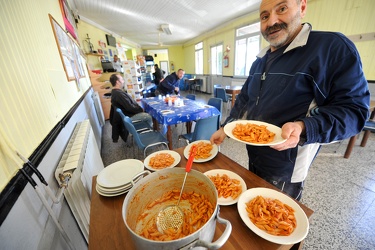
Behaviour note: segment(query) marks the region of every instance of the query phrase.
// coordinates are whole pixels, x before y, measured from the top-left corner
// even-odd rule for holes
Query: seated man
[[[125,142],[128,134],[128,133],[124,131],[124,127],[120,117],[115,110],[115,108],[120,108],[124,114],[129,117],[132,121],[139,120],[146,122],[152,127],[152,118],[149,114],[144,112],[142,107],[127,93],[123,89],[124,85],[124,81],[123,77],[119,74],[111,74],[110,81],[113,87],[111,94],[111,102],[112,106],[111,111],[110,120],[112,127],[112,136],[113,142],[117,142],[120,135]]]
[[[183,69],[180,69],[176,72],[178,73],[174,72],[166,77],[165,79],[160,82],[155,93],[157,95],[162,94],[160,95],[165,95],[169,94],[170,95],[174,93],[175,94],[179,94],[179,83],[180,79],[182,79],[185,73]]]
[[[122,63],[120,59],[117,55],[114,55],[112,63],[113,67],[116,71],[117,72],[123,72],[122,67]]]

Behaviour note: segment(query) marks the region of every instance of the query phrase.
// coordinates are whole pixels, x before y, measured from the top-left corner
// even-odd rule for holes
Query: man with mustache
[[[260,13],[261,33],[270,45],[259,53],[249,72],[249,76],[236,100],[235,104],[229,116],[222,126],[236,119],[242,119],[245,113],[248,120],[257,120],[273,124],[282,128],[282,137],[287,140],[280,144],[272,146],[254,146],[246,145],[249,159],[249,170],[261,177],[297,200],[301,198],[303,186],[309,168],[320,148],[321,143],[328,143],[345,139],[357,134],[361,131],[368,116],[368,108],[370,97],[367,82],[363,73],[360,57],[353,43],[341,33],[312,31],[311,24],[301,22],[306,13],[307,0],[262,0],[260,7]],[[212,135],[211,143],[221,144],[226,136],[222,128]]]

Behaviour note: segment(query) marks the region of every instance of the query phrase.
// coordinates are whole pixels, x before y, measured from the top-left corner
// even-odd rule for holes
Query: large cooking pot
[[[226,242],[230,235],[232,227],[229,221],[219,217],[219,206],[217,203],[217,192],[213,184],[208,177],[198,171],[193,170],[188,174],[183,192],[193,191],[197,193],[205,195],[214,206],[215,210],[207,222],[199,229],[195,232],[183,238],[171,241],[158,241],[150,240],[139,235],[136,230],[141,230],[142,226],[137,219],[141,213],[145,210],[146,205],[160,197],[166,192],[172,190],[181,188],[185,173],[185,168],[170,168],[157,171],[147,176],[138,182],[134,186],[127,195],[123,203],[122,214],[125,224],[130,233],[134,243],[137,249],[169,249],[198,249],[201,247],[212,249],[218,249]],[[226,224],[225,230],[218,240],[212,243],[216,225],[216,219],[219,223]],[[156,216],[160,209],[151,212]]]

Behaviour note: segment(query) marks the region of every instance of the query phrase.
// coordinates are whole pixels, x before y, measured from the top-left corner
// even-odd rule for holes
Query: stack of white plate
[[[135,159],[126,159],[114,163],[110,165],[105,168],[98,174],[97,179],[96,190],[100,195],[110,197],[120,195],[125,193],[129,191],[134,185],[143,175],[144,171],[144,167],[143,162]]]

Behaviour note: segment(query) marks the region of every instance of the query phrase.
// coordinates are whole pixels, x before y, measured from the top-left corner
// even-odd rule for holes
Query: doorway
[[[160,69],[165,72],[164,76],[165,78],[168,74],[169,76],[169,66],[168,61],[160,61]]]

